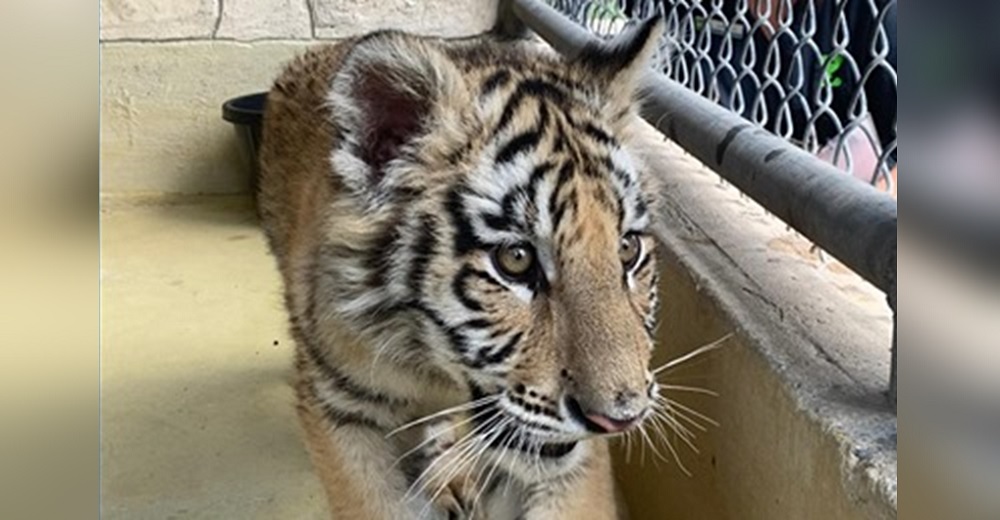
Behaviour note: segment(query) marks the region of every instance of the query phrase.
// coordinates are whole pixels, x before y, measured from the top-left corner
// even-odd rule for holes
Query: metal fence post
[[[530,30],[516,14],[513,0],[499,0],[498,7],[497,18],[491,32],[501,37],[513,39],[525,38],[530,34]]]

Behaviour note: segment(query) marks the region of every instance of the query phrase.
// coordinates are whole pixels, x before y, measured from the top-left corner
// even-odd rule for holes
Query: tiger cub
[[[607,46],[591,46],[570,60],[529,41],[502,41],[490,36],[448,41],[386,30],[312,49],[290,63],[269,91],[262,138],[258,207],[269,244],[282,276],[295,346],[297,408],[311,460],[326,491],[332,518],[376,520],[431,518],[618,519],[607,438],[641,427],[659,391],[650,371],[657,284],[653,237],[654,179],[638,161],[627,129],[634,123],[638,85],[663,35],[662,21],[655,18],[632,27]],[[452,439],[438,446],[431,436]]]

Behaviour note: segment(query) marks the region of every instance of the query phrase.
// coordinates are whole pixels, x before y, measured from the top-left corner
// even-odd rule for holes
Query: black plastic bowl
[[[234,125],[238,138],[245,143],[245,151],[248,161],[251,166],[251,176],[250,181],[251,193],[256,197],[259,169],[257,154],[260,146],[262,125],[267,93],[262,92],[233,98],[225,102],[222,108],[222,116],[224,120]]]

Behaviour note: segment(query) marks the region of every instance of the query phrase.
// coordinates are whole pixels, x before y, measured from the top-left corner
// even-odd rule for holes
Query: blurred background
[[[1,325],[0,374],[0,518],[96,518],[98,509],[99,301],[99,134],[99,83],[98,14],[95,6],[84,2],[61,2],[45,0],[4,2],[0,9],[0,62],[5,67],[0,92],[7,112],[0,120],[0,147],[4,160],[0,168],[0,236],[5,244],[0,248],[0,319]]]

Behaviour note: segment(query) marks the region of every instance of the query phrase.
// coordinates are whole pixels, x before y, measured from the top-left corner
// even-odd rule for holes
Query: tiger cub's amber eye
[[[633,269],[641,254],[642,244],[638,235],[634,234],[629,234],[622,238],[619,253],[620,259],[626,270]]]
[[[523,244],[500,246],[495,255],[495,262],[502,273],[507,276],[515,279],[522,278],[530,272],[535,262],[535,256],[534,252],[530,246]]]

